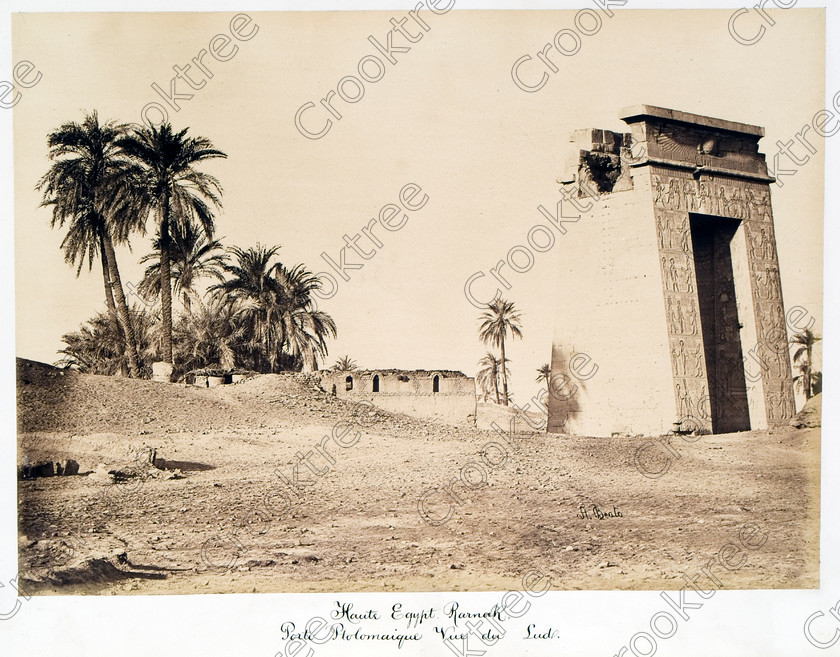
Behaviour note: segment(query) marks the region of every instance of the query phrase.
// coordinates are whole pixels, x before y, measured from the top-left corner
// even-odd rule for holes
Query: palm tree
[[[334,320],[326,313],[316,309],[312,293],[321,288],[321,280],[299,264],[290,269],[279,263],[274,270],[274,276],[277,281],[280,299],[280,315],[283,325],[283,333],[284,345],[290,355],[301,364],[302,371],[309,372],[316,370],[318,356],[325,358],[328,353],[326,338],[337,336],[337,330]]]
[[[801,374],[794,379],[802,388],[804,392],[806,400],[810,399],[813,393],[812,386],[812,354],[813,346],[823,338],[814,334],[808,327],[800,333],[795,334],[789,341],[791,345],[799,345],[794,354],[793,359]]]
[[[100,124],[96,111],[85,115],[83,123],[67,122],[48,135],[49,158],[54,162],[35,188],[43,192],[42,207],[53,206],[51,227],[69,225],[61,245],[68,263],[78,265],[75,273],[78,278],[86,257],[91,270],[94,258],[99,257],[102,265],[107,310],[112,329],[119,340],[119,350],[126,353],[127,364],[125,368],[132,377],[140,377],[136,341],[114,251],[114,241],[127,242],[129,233],[143,228],[132,214],[123,212],[113,204],[114,197],[129,188],[137,178],[138,168],[121,156],[116,145],[126,128],[111,122]]]
[[[236,246],[228,248],[228,253],[233,256],[233,262],[224,263],[223,269],[230,277],[210,287],[212,293],[235,307],[238,323],[243,326],[247,337],[245,347],[254,370],[262,370],[267,362],[269,371],[274,372],[281,360],[283,343],[282,324],[279,317],[280,309],[278,301],[279,284],[273,273],[279,263],[272,262],[280,246],[266,247],[258,245],[254,248],[242,249]]]
[[[549,364],[545,363],[537,369],[538,375],[535,379],[536,383],[544,382],[548,389],[549,385],[551,374],[551,369]]]
[[[79,330],[62,335],[62,341],[66,346],[57,353],[63,354],[63,358],[57,362],[56,366],[71,367],[81,372],[102,375],[113,375],[126,367],[127,353],[123,346],[123,337],[107,313],[100,312],[80,326]],[[134,305],[129,314],[134,334],[138,341],[139,368],[141,375],[148,377],[151,373],[151,364],[157,357],[155,346],[157,344],[156,333],[156,316]]]
[[[499,347],[501,352],[500,363],[502,383],[503,401],[504,405],[508,406],[509,399],[507,381],[505,347],[505,339],[509,331],[511,338],[522,337],[521,318],[519,311],[515,309],[513,302],[507,301],[499,297],[487,305],[487,310],[481,315],[480,320],[479,336],[482,341],[493,346]]]
[[[499,390],[499,385],[501,370],[501,360],[489,351],[480,359],[478,363],[482,368],[476,373],[476,380],[483,393],[485,402],[491,392],[495,392],[495,402],[500,405]]]
[[[153,213],[156,219],[160,262],[160,295],[162,310],[162,355],[166,362],[173,364],[172,328],[171,245],[173,232],[186,232],[188,223],[199,224],[208,240],[212,240],[214,227],[213,208],[220,208],[222,190],[219,181],[213,176],[198,170],[195,165],[213,158],[225,158],[226,154],[214,148],[211,141],[202,137],[186,137],[187,129],[175,133],[168,122],[157,128],[144,126],[117,140],[117,144],[125,154],[143,166],[142,186],[119,199],[124,207],[144,218]]]
[[[196,285],[200,278],[213,278],[223,281],[223,265],[228,261],[220,240],[210,240],[190,221],[183,226],[173,226],[171,231],[170,252],[172,290],[175,296],[180,296],[185,312],[190,314],[193,303],[200,302]],[[138,291],[148,299],[161,298],[160,256],[161,242],[159,234],[153,242],[154,251],[141,258],[140,263],[152,262],[146,268],[143,279],[138,287]]]
[[[289,269],[274,260],[280,246],[266,247],[259,245],[255,248],[243,249],[233,246],[229,250],[235,262],[223,264],[223,268],[230,277],[210,288],[215,295],[224,295],[228,303],[235,304],[238,310],[237,316],[248,334],[248,349],[256,370],[266,368],[272,372],[277,371],[281,365],[311,371],[317,367],[317,358],[327,356],[326,338],[337,335],[335,323],[329,315],[316,309],[312,293],[321,287],[321,280],[301,265]]]
[[[340,371],[355,371],[358,367],[356,362],[349,357],[349,355],[345,355],[337,360],[333,366],[333,369]]]
[[[179,371],[184,372],[206,368],[234,369],[237,365],[237,352],[244,341],[244,329],[236,320],[236,312],[234,306],[217,299],[205,304],[199,299],[193,311],[181,317],[174,327],[173,331],[175,355]]]

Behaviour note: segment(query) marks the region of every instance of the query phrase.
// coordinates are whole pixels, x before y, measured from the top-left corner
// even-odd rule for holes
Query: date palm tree
[[[284,345],[289,355],[300,362],[304,372],[316,371],[318,357],[326,357],[328,353],[326,338],[337,336],[337,330],[334,320],[326,313],[316,309],[312,293],[321,288],[321,280],[299,264],[290,269],[279,263],[273,272],[278,284],[280,312],[283,324],[283,333]]]
[[[113,375],[125,368],[127,357],[123,342],[123,337],[107,313],[100,312],[80,326],[78,330],[62,335],[62,341],[65,346],[57,352],[64,356],[55,365],[61,367],[71,367],[81,372],[102,375]],[[130,311],[131,321],[138,344],[139,368],[142,376],[151,376],[151,363],[156,359],[156,344],[157,320],[153,314],[135,306]]]
[[[222,188],[217,178],[198,169],[197,165],[213,158],[225,158],[226,154],[215,148],[210,140],[202,137],[187,137],[187,128],[175,133],[168,122],[158,127],[144,126],[117,140],[117,144],[125,154],[140,164],[143,170],[142,185],[119,200],[126,208],[144,218],[153,215],[157,226],[160,274],[160,293],[162,316],[162,357],[167,362],[173,364],[172,327],[171,246],[173,230],[185,232],[188,223],[200,225],[208,241],[213,239],[214,223],[214,210],[221,207]]]
[[[489,351],[477,362],[481,368],[476,375],[476,381],[483,393],[484,402],[491,392],[495,393],[495,403],[500,404],[499,387],[501,368],[501,360]]]
[[[514,303],[498,297],[487,305],[487,309],[480,317],[479,337],[484,343],[500,348],[500,362],[503,402],[506,407],[509,403],[509,398],[507,380],[505,342],[506,337],[509,332],[511,338],[522,337],[520,312],[515,308]]]
[[[333,369],[339,371],[355,371],[358,367],[356,362],[349,357],[349,355],[345,355],[338,359],[333,366]]]
[[[283,343],[282,324],[279,317],[280,309],[278,302],[279,284],[273,273],[279,263],[273,261],[280,246],[267,247],[259,245],[254,248],[243,249],[235,246],[227,248],[232,260],[222,265],[227,277],[209,288],[216,297],[235,307],[238,322],[244,328],[247,339],[245,347],[253,369],[263,370],[267,362],[269,371],[274,372],[281,360]]]
[[[534,381],[538,383],[544,382],[547,388],[549,388],[550,379],[551,375],[551,369],[549,364],[545,363],[536,370],[538,375]]]
[[[201,278],[212,278],[223,281],[223,266],[227,260],[220,239],[210,240],[190,221],[183,226],[173,226],[171,231],[170,252],[172,291],[175,296],[180,296],[185,312],[189,314],[194,303],[199,302],[197,283]],[[152,263],[147,266],[142,280],[137,289],[147,299],[161,298],[160,254],[161,242],[158,235],[153,242],[154,251],[141,258],[140,263]]]
[[[215,295],[223,295],[227,302],[236,305],[238,319],[245,328],[248,339],[248,351],[256,369],[267,369],[273,373],[281,367],[300,367],[305,371],[313,371],[317,366],[318,357],[327,355],[326,338],[337,335],[335,323],[329,315],[316,309],[312,293],[321,287],[321,280],[299,264],[290,269],[275,259],[280,246],[267,247],[259,245],[255,248],[243,249],[232,246],[228,251],[233,257],[232,262],[222,265],[229,278],[209,288]]]
[[[814,345],[823,338],[815,334],[807,327],[801,332],[794,335],[789,341],[791,345],[799,345],[793,355],[793,360],[801,373],[798,377],[795,377],[796,382],[800,384],[804,392],[806,400],[810,399],[813,393],[812,386],[812,379],[813,375],[812,366],[812,352]]]
[[[198,299],[191,312],[183,315],[175,325],[173,330],[176,361],[180,372],[186,372],[197,369],[207,368],[234,369],[237,365],[238,351],[245,339],[244,329],[237,321],[234,307],[217,299],[211,299],[207,304]]]
[[[123,211],[112,203],[115,197],[131,188],[139,172],[133,164],[121,156],[116,144],[124,133],[125,128],[112,122],[101,124],[95,111],[85,115],[83,123],[67,122],[48,135],[49,158],[53,163],[36,187],[43,192],[42,206],[52,206],[51,227],[67,227],[67,232],[61,244],[67,263],[78,264],[76,271],[77,278],[86,259],[90,270],[94,259],[98,257],[102,264],[107,312],[127,361],[126,368],[131,377],[140,377],[136,339],[122,285],[113,242],[126,242],[131,231],[143,229],[135,215]]]

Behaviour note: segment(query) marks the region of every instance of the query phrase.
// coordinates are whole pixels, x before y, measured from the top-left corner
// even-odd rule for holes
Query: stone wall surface
[[[475,381],[459,372],[441,371],[380,370],[366,370],[349,372],[325,371],[320,373],[322,387],[340,398],[368,401],[385,410],[454,425],[474,424],[476,408]]]

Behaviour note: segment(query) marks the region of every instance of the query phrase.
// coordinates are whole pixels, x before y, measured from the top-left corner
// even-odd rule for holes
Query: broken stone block
[[[171,378],[173,370],[172,364],[161,361],[152,363],[152,380],[160,382],[171,382]]]
[[[41,477],[50,477],[55,475],[55,466],[53,462],[49,461],[40,461],[34,463],[26,464],[20,467],[18,471],[18,476],[22,479],[29,479]]]
[[[72,459],[66,459],[56,463],[55,472],[57,476],[73,476],[79,474],[79,463]]]

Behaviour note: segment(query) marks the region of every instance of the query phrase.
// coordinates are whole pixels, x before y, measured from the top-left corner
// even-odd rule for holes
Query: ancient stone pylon
[[[772,181],[757,143],[765,133],[761,127],[644,105],[627,109],[620,116],[630,126],[630,133],[593,130],[576,131],[570,140],[577,146],[560,181],[563,186],[567,232],[561,239],[561,269],[556,302],[558,310],[552,353],[552,393],[549,397],[549,431],[591,435],[622,433],[658,434],[673,430],[705,429],[716,433],[773,427],[786,424],[795,412],[787,336],[769,186]],[[575,359],[584,353],[598,368],[589,367],[585,377],[575,370]]]

